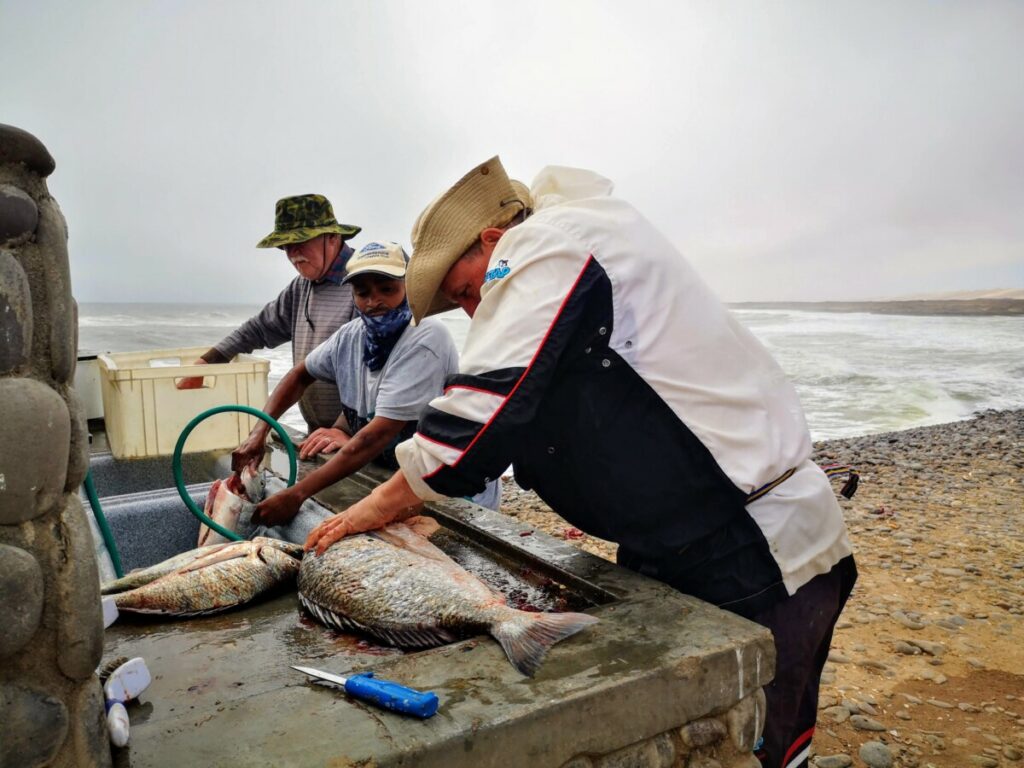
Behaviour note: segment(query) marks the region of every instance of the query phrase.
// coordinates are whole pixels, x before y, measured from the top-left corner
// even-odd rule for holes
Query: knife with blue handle
[[[342,686],[349,695],[389,710],[422,718],[428,718],[436,713],[439,701],[435,693],[418,691],[390,681],[376,679],[373,672],[360,673],[347,678],[312,668],[292,665],[294,669],[312,677]]]

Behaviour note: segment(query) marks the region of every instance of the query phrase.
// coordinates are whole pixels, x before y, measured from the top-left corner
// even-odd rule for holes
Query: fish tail
[[[491,630],[491,634],[498,640],[511,663],[524,675],[533,676],[539,668],[550,647],[562,640],[597,622],[595,617],[579,613],[533,613],[517,611],[513,616],[496,624]]]

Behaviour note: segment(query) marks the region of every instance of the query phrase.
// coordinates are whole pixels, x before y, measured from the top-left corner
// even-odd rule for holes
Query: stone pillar
[[[110,766],[101,688],[95,673],[104,645],[97,569],[88,522],[77,495],[88,465],[86,428],[82,408],[71,386],[77,354],[77,308],[71,295],[66,222],[44,181],[55,168],[54,160],[39,139],[19,129],[0,124],[0,768],[43,766]]]

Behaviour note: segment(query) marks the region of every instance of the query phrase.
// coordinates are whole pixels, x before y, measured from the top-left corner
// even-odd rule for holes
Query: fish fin
[[[420,627],[415,629],[403,630],[393,630],[369,629],[369,633],[384,640],[392,645],[403,648],[427,648],[434,647],[452,642],[459,639],[446,629],[439,627]]]
[[[516,611],[514,616],[498,623],[491,627],[491,633],[501,645],[511,663],[524,675],[533,676],[539,668],[550,647],[560,641],[597,622],[597,618],[582,613],[533,613]]]
[[[441,526],[434,518],[423,515],[416,515],[403,521],[405,525],[418,535],[428,538],[440,530]]]
[[[324,625],[343,632],[361,632],[398,648],[427,648],[439,646],[459,639],[446,629],[439,627],[424,627],[406,630],[389,629],[367,626],[352,618],[320,606],[300,594],[299,599],[302,606],[312,615]]]
[[[195,571],[220,563],[226,562],[235,559],[249,557],[252,553],[248,547],[244,549],[226,546],[222,549],[208,554],[166,575],[177,575],[184,574]],[[232,542],[237,544],[242,542]]]
[[[296,559],[301,560],[305,553],[302,545],[293,543],[283,540],[268,537],[256,536],[249,540],[255,543],[275,548]]]
[[[374,530],[371,534],[395,546],[415,553],[419,555],[448,565],[453,562],[450,557],[428,540],[425,536],[421,535],[404,523],[397,523],[389,525],[382,529]]]

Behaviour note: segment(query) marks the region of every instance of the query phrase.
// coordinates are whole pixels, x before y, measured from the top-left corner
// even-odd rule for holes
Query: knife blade
[[[345,677],[309,667],[292,665],[292,668],[312,677],[342,686],[347,694],[388,710],[427,719],[436,713],[439,703],[438,697],[432,692],[422,692],[391,681],[376,679],[372,671]]]

